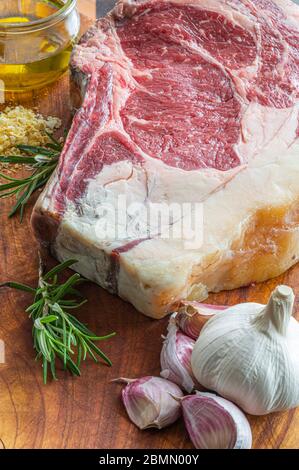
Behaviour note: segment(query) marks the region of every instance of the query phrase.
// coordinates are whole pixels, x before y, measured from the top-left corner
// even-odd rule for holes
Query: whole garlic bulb
[[[186,396],[180,399],[185,425],[193,445],[198,449],[247,449],[251,448],[252,440],[252,436],[249,423],[243,412],[235,405],[229,401],[212,393],[197,392],[193,395]]]
[[[191,360],[192,370],[197,380],[208,389],[215,391],[224,397],[234,402],[244,410],[254,415],[263,415],[271,412],[289,409],[299,405],[299,324],[292,316],[294,297],[292,289],[286,286],[278,286],[273,292],[267,305],[252,303],[238,304],[215,316],[206,323],[194,347]]]

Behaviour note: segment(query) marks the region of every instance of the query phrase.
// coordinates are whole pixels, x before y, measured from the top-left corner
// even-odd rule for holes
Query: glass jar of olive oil
[[[72,48],[79,34],[80,20],[76,7],[77,0],[0,0],[0,88],[6,92],[21,92],[39,88],[57,79],[68,67]]]

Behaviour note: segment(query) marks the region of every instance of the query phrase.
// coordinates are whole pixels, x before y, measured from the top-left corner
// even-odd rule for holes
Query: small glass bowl
[[[0,0],[0,88],[6,92],[22,92],[42,87],[54,81],[67,70],[73,45],[77,40],[80,28],[80,18],[76,6],[78,0]]]

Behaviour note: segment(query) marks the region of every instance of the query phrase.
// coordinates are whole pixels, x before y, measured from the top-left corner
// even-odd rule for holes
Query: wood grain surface
[[[0,338],[5,344],[6,362],[0,366],[0,447],[13,448],[187,448],[191,446],[181,421],[162,431],[139,431],[128,419],[120,400],[121,385],[108,383],[111,379],[121,376],[134,377],[159,374],[159,356],[162,342],[161,335],[165,332],[167,320],[154,321],[135,311],[133,307],[90,282],[82,288],[90,302],[79,311],[78,316],[100,335],[116,330],[117,336],[101,346],[114,362],[111,368],[88,361],[83,364],[81,378],[74,378],[60,370],[58,381],[43,385],[40,364],[34,361],[35,354],[32,347],[31,322],[24,311],[31,301],[30,295],[5,288],[0,290]],[[7,219],[11,200],[0,200],[0,283],[7,280],[15,280],[36,286],[38,261],[37,246],[30,228],[30,210],[26,212],[25,220],[20,224],[18,217]],[[264,417],[249,417],[252,427],[254,448],[299,448],[299,410],[292,410],[288,412],[272,414]],[[69,76],[64,76],[57,84],[40,92],[29,95],[22,100],[27,106],[35,106],[45,115],[58,115],[63,119],[64,125],[70,123]],[[210,296],[209,302],[229,305],[247,301],[266,302],[271,291],[278,283],[286,283],[299,292],[299,266],[290,270],[285,275],[263,284]],[[298,298],[294,307],[299,310]]]

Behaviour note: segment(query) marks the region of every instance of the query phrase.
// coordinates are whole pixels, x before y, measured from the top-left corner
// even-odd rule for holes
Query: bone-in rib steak
[[[81,90],[83,102],[75,117],[61,156],[58,169],[37,203],[32,221],[37,238],[61,260],[71,257],[78,259],[75,270],[134,304],[143,313],[158,318],[170,311],[174,303],[183,298],[203,299],[209,291],[233,288],[276,276],[296,262],[299,256],[298,208],[299,188],[299,95],[299,8],[289,0],[125,0],[119,2],[113,11],[94,25],[82,38],[72,57],[73,78]],[[190,209],[188,223],[203,220],[203,241],[199,243],[199,224],[185,230],[187,224],[185,211],[176,220],[174,207]],[[166,232],[153,214],[170,207]],[[194,230],[197,243],[190,244],[190,237]],[[180,236],[173,234],[180,225],[182,230]]]

